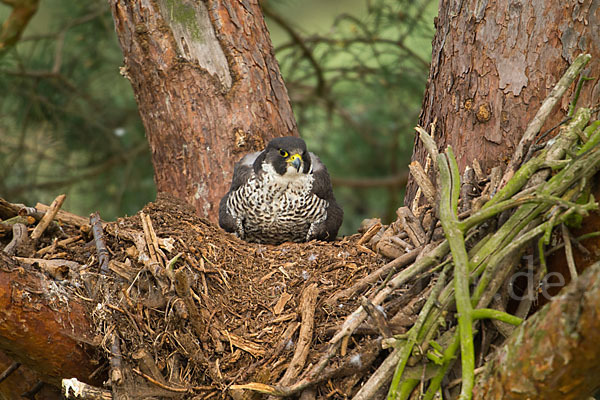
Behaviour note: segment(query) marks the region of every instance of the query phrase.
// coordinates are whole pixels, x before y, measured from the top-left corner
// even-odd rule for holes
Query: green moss
[[[193,4],[179,0],[164,0],[167,7],[168,14],[167,18],[180,24],[189,32],[194,40],[202,41],[203,37],[202,32],[198,24],[198,20],[197,11]],[[199,4],[199,8],[204,5]]]

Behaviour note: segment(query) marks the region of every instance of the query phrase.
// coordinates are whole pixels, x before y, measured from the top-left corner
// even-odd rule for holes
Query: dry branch
[[[28,255],[32,253],[33,247],[28,235],[27,227],[23,224],[19,223],[15,223],[13,226],[12,231],[13,236],[11,241],[3,250],[6,254],[11,256],[16,254],[23,255]]]
[[[311,345],[314,327],[314,318],[315,308],[318,297],[319,290],[316,284],[312,284],[304,289],[301,298],[299,309],[302,319],[297,345],[293,356],[289,366],[286,372],[278,383],[283,386],[288,385],[298,376],[305,364]]]
[[[50,206],[46,213],[42,219],[31,234],[31,239],[35,242],[37,242],[44,232],[48,226],[52,221],[60,209],[67,195],[63,194],[58,196],[57,196]]]
[[[56,215],[56,219],[62,223],[78,227],[83,227],[89,225],[89,219],[82,217],[64,210],[59,210]],[[35,207],[37,210],[44,213],[48,211],[50,207],[46,205],[41,203],[37,203]],[[107,223],[102,222],[103,225]]]
[[[475,369],[493,346],[501,345],[503,338],[491,341],[493,325],[476,322],[485,317],[516,324],[522,320],[486,306],[504,285],[525,245],[538,236],[548,237],[556,226],[565,223],[571,214],[583,215],[598,206],[591,198],[578,205],[577,196],[600,166],[600,149],[590,144],[600,142],[600,132],[579,149],[576,143],[593,112],[581,108],[553,142],[523,166],[493,199],[462,214],[457,213],[459,194],[479,193],[461,185],[456,163],[450,151],[436,159],[443,187],[437,191],[444,201],[440,210],[447,240],[441,241],[442,235],[433,206],[422,207],[413,213],[407,208],[398,209],[398,219],[387,232],[386,240],[401,242],[407,238],[420,247],[384,265],[368,246],[377,244],[367,238],[380,230],[377,224],[361,239],[355,237],[329,244],[318,243],[292,244],[270,247],[245,243],[218,230],[178,204],[156,202],[168,206],[166,213],[157,204],[149,204],[139,215],[106,225],[106,250],[112,257],[106,276],[100,277],[89,264],[89,251],[83,244],[90,234],[76,230],[85,240],[66,243],[55,240],[43,249],[44,257],[54,257],[59,243],[72,247],[81,264],[70,269],[85,272],[85,286],[100,286],[99,292],[90,294],[90,312],[105,339],[103,350],[117,374],[113,383],[113,394],[118,394],[121,378],[125,389],[135,384],[168,391],[177,397],[208,390],[207,396],[226,393],[243,396],[242,389],[278,396],[356,396],[361,399],[379,395],[393,375],[390,396],[405,400],[420,382],[424,399],[432,399],[449,373],[456,371],[457,351],[462,348],[462,397],[468,398]],[[372,365],[385,357],[381,344],[397,346],[381,365]],[[474,169],[470,183],[482,186],[482,171]],[[556,170],[555,175],[537,172],[550,166]],[[288,347],[299,329],[295,352]],[[477,330],[483,334],[482,345],[475,343]],[[132,360],[125,349],[138,349]],[[424,141],[432,142],[425,131],[419,131]],[[492,196],[494,182],[483,191]],[[538,181],[527,189],[527,181],[534,178]],[[364,374],[377,368],[371,379]],[[328,301],[317,302],[318,294]],[[459,316],[453,313],[458,302]],[[301,324],[295,321],[301,313]],[[43,239],[47,245],[49,233]]]
[[[370,285],[374,283],[391,272],[397,269],[405,266],[413,262],[421,252],[423,248],[417,248],[397,258],[360,280],[350,287],[335,293],[333,296],[326,300],[326,304],[332,306],[336,304],[339,300],[347,298],[358,292],[363,290]]]
[[[568,88],[579,74],[580,72],[591,59],[591,55],[587,54],[582,54],[576,58],[542,104],[534,117],[527,127],[503,176],[501,186],[504,186],[512,177],[523,161],[536,136],[544,124],[547,118],[560,100]]]
[[[15,204],[11,203],[0,197],[0,219],[7,219],[15,216],[18,215],[19,210],[24,206],[20,204]]]
[[[409,164],[410,171],[418,186],[427,200],[429,204],[435,204],[436,200],[435,195],[436,195],[436,191],[427,174],[421,165],[418,161],[414,161]]]
[[[103,274],[107,274],[109,267],[109,254],[104,238],[104,234],[99,213],[95,212],[90,215],[90,223],[92,230],[100,268],[100,270]]]

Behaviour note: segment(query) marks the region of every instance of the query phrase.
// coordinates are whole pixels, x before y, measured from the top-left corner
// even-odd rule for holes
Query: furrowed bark
[[[600,44],[598,40],[600,19],[594,2],[573,2],[530,0],[499,2],[471,0],[458,2],[441,0],[436,24],[437,30],[433,43],[432,62],[419,125],[428,130],[431,123],[436,122],[435,140],[439,150],[451,145],[454,150],[461,172],[477,158],[485,174],[494,166],[505,167],[527,127],[543,101],[578,54],[589,53],[594,57],[583,72],[585,76],[600,77]],[[565,119],[574,83],[542,127],[542,132]],[[595,80],[584,85],[579,101],[582,106],[596,104],[600,88],[600,80]],[[424,165],[427,152],[421,140],[417,138],[412,159]],[[411,205],[418,187],[410,176],[405,203]]]
[[[93,329],[85,313],[85,308],[77,298],[73,298],[62,292],[59,284],[32,270],[27,271],[17,265],[7,256],[0,252],[0,351],[39,374],[40,379],[60,387],[60,380],[65,377],[76,377],[83,381],[90,382],[89,375],[99,366],[93,364],[85,348],[86,343],[93,343]]]
[[[201,216],[216,221],[219,201],[226,191],[231,180],[234,162],[247,152],[261,150],[272,137],[298,134],[287,92],[281,77],[261,10],[257,0],[236,2],[213,0],[208,1],[138,0],[130,1],[110,0],[117,33],[124,55],[124,66],[121,73],[131,81],[151,149],[158,192],[166,192],[193,204]]]

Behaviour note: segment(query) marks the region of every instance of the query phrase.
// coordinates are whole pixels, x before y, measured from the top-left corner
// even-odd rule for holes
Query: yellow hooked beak
[[[302,165],[302,159],[300,155],[298,154],[292,154],[286,161],[286,162],[292,165],[296,168],[297,171],[299,171]]]

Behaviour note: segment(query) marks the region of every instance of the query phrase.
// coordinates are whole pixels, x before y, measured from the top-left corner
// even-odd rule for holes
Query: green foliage
[[[0,59],[0,90],[3,94],[0,106],[0,194],[11,201],[32,205],[39,201],[49,203],[59,193],[66,192],[68,196],[66,208],[83,216],[98,209],[104,219],[111,219],[126,213],[135,213],[144,203],[153,198],[155,192],[146,140],[129,83],[119,73],[122,55],[115,36],[112,18],[106,4],[94,2],[72,2],[64,0],[47,0],[31,22],[23,37],[16,47]],[[3,8],[0,12],[1,20],[9,10]]]
[[[58,193],[68,193],[66,208],[83,216],[98,209],[105,220],[134,213],[155,196],[152,166],[143,129],[129,82],[118,73],[122,58],[107,3],[90,1],[44,0],[16,47],[0,57],[0,189],[0,195],[14,202],[33,204],[39,201],[49,203]],[[345,209],[345,222],[341,234],[354,233],[364,217],[381,217],[389,221],[402,200],[403,182],[414,139],[412,127],[416,124],[426,81],[436,1],[348,0],[327,4],[311,1],[264,2],[278,58],[292,101],[302,135],[329,167],[338,199]],[[0,5],[0,20],[4,20],[11,9]],[[313,26],[305,30],[297,26]]]
[[[271,31],[282,33],[273,36],[276,53],[297,118],[301,136],[307,140],[309,147],[322,158],[332,174],[337,197],[345,210],[345,220],[342,230],[343,235],[355,232],[361,220],[367,217],[381,217],[388,222],[395,219],[395,210],[401,205],[405,178],[414,140],[413,128],[417,122],[428,73],[436,2],[403,0],[399,1],[367,1],[364,16],[359,18],[349,14],[339,14],[326,34],[305,31],[292,21],[290,4],[280,3],[263,5]],[[386,178],[387,184],[381,185],[382,178]],[[293,21],[303,18],[298,15]]]

